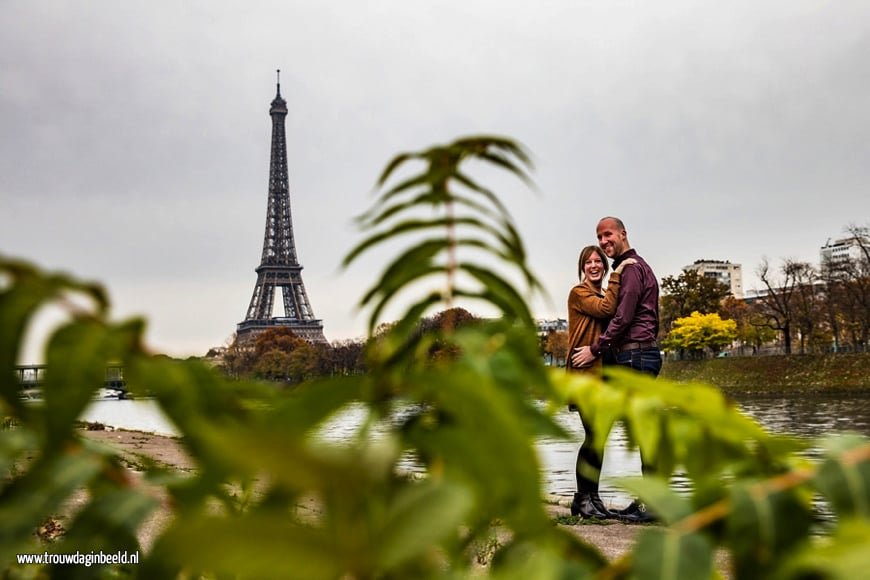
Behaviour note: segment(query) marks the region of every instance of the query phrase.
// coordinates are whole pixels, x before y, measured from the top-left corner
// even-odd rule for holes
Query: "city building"
[[[556,331],[567,331],[567,319],[558,318],[556,319],[535,319],[538,334],[543,335]]]
[[[820,248],[820,263],[823,267],[827,265],[836,265],[850,262],[855,263],[859,262],[865,256],[861,246],[866,248],[870,247],[870,238],[863,236],[853,236],[848,238],[840,239],[832,241],[829,237],[825,245]]]
[[[696,260],[692,265],[686,266],[682,269],[685,271],[693,270],[702,276],[715,279],[729,288],[731,293],[735,298],[740,299],[744,297],[742,273],[742,266],[729,261],[713,260]]]

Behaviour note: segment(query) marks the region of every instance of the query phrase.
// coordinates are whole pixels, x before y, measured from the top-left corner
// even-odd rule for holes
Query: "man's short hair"
[[[605,216],[599,220],[599,223],[606,220],[611,220],[615,222],[618,228],[624,231],[626,230],[625,226],[621,219],[611,216]]]

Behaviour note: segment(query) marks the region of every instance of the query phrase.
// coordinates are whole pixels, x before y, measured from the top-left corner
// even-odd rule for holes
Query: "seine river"
[[[870,436],[870,392],[858,393],[840,393],[832,395],[812,395],[738,398],[739,407],[771,431],[812,438],[831,433],[851,431]],[[542,464],[545,491],[550,494],[569,497],[575,492],[574,468],[577,452],[582,436],[582,428],[576,414],[566,410],[558,414],[556,419],[570,433],[574,434],[574,440],[540,439],[537,444]],[[101,400],[93,402],[81,419],[121,428],[172,435],[176,433],[174,427],[161,413],[156,403],[151,400]],[[607,504],[617,506],[626,502],[629,497],[614,485],[614,478],[640,474],[640,461],[637,452],[628,452],[624,431],[618,425],[610,435],[601,482],[601,495]],[[321,438],[332,441],[346,440],[359,423],[360,409],[350,409],[331,421],[320,433]],[[412,458],[408,458],[403,467],[413,470],[417,468]],[[672,484],[679,489],[687,483],[677,476]]]

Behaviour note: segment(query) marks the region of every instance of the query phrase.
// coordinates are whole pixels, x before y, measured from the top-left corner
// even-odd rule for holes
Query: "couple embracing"
[[[578,264],[580,283],[572,288],[568,298],[569,359],[567,365],[571,372],[600,372],[601,365],[619,365],[657,376],[662,367],[662,357],[656,341],[659,328],[658,303],[659,292],[658,283],[650,266],[631,248],[623,221],[614,217],[604,217],[597,224],[598,246],[588,246],[581,251]],[[625,509],[614,511],[608,510],[599,496],[598,489],[603,457],[593,448],[597,437],[606,440],[608,433],[594,433],[592,424],[581,416],[585,437],[578,455],[576,467],[577,491],[571,506],[571,514],[602,519],[616,518],[628,523],[643,523],[655,520],[640,501],[634,501]],[[603,282],[608,270],[608,258],[613,259],[613,272],[604,291]],[[651,473],[650,467],[641,457],[644,473]]]

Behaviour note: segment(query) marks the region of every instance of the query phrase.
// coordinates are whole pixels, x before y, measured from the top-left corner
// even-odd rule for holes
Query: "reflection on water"
[[[832,433],[851,431],[870,436],[870,392],[826,395],[807,395],[783,397],[739,397],[737,402],[741,409],[772,431],[810,438],[816,438]],[[556,419],[573,437],[569,440],[542,438],[537,444],[542,466],[542,477],[545,493],[570,497],[575,490],[575,457],[584,434],[577,414],[565,410],[557,414]],[[81,419],[122,428],[173,435],[178,434],[171,422],[163,416],[155,401],[147,400],[103,400],[92,402]],[[601,495],[608,506],[618,506],[628,501],[628,496],[616,486],[615,480],[621,477],[640,474],[640,462],[638,453],[627,449],[625,431],[618,425],[609,436],[601,482]],[[362,405],[344,410],[325,425],[316,436],[326,441],[348,441],[354,436],[364,417]],[[412,455],[405,455],[399,467],[412,471],[420,469]],[[677,476],[672,483],[676,489],[686,489],[689,481]],[[372,431],[374,437],[382,436],[386,428],[382,427]]]
[[[737,400],[742,409],[765,426],[768,430],[813,438],[821,437],[829,433],[839,433],[850,431],[870,436],[870,393],[865,392],[822,395],[817,394],[786,397],[744,397]]]

